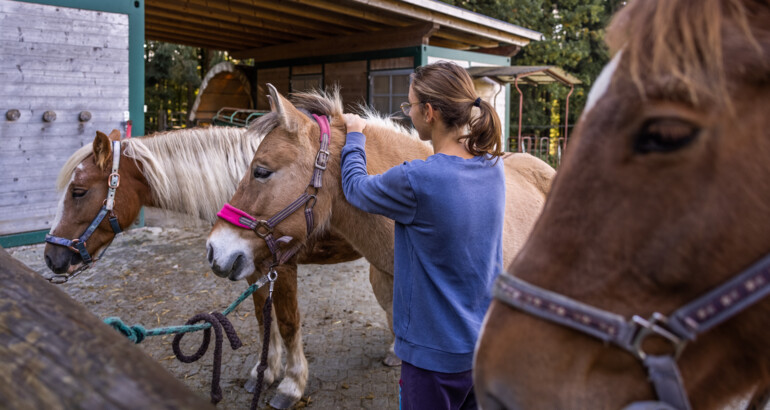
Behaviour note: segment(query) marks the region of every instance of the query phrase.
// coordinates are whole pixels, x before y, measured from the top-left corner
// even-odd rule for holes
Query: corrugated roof
[[[568,86],[582,84],[580,80],[556,66],[510,66],[508,67],[472,67],[468,69],[469,73],[475,77],[488,77],[497,79],[499,81],[513,83],[517,77],[520,83],[537,85],[558,82]]]

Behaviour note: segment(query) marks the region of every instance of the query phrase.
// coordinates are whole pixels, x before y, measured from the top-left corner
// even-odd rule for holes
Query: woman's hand
[[[342,115],[345,122],[347,133],[355,132],[359,132],[363,133],[366,126],[366,121],[356,114],[347,113]]]

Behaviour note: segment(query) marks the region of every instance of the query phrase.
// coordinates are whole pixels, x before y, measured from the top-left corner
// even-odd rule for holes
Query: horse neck
[[[130,156],[139,161],[144,179],[149,187],[149,192],[144,199],[146,205],[180,213],[214,222],[218,210],[233,194],[255,151],[260,139],[255,136],[247,135],[247,129],[224,127],[210,127],[205,129],[182,130],[159,134],[155,136],[129,141],[131,151]]]
[[[332,205],[331,225],[338,231],[371,263],[381,270],[393,273],[393,253],[394,225],[393,221],[385,217],[368,213],[355,208],[346,200],[339,183],[335,190]],[[395,166],[407,161],[426,158],[432,154],[432,147],[414,138],[387,128],[367,125],[366,133],[367,139],[366,145],[367,167],[370,174],[380,174]],[[339,160],[334,168],[336,181],[341,181]]]

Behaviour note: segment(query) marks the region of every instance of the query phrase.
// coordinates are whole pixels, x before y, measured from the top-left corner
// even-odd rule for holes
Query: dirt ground
[[[342,409],[393,409],[398,407],[397,384],[400,369],[385,367],[381,362],[391,340],[384,313],[375,300],[368,281],[368,262],[361,260],[334,265],[300,265],[298,274],[304,348],[309,364],[309,380],[303,398],[295,408]],[[60,287],[100,318],[118,316],[128,325],[141,324],[147,329],[182,324],[197,313],[223,310],[249,286],[245,281],[234,283],[211,274],[205,259],[205,243],[208,227],[189,225],[181,227],[144,227],[121,234],[97,265]],[[261,350],[253,304],[250,297],[228,316],[245,346],[233,352],[226,343],[223,348],[221,385],[224,399],[216,406],[221,409],[243,409],[250,405],[252,395],[242,387]],[[149,337],[138,346],[198,394],[208,399],[211,386],[213,355],[213,344],[202,360],[189,364],[181,363],[174,357],[171,347],[172,336]],[[50,275],[43,259],[43,244],[8,249],[10,254],[41,274]],[[182,344],[185,354],[193,354],[200,342],[202,332],[185,336]],[[270,408],[266,403],[274,394],[276,383],[262,395],[260,408]]]

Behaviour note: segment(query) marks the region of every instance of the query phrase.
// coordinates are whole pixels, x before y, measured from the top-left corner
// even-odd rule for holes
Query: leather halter
[[[68,239],[47,234],[45,238],[45,242],[61,246],[65,246],[74,252],[79,253],[83,261],[83,265],[70,275],[53,275],[48,281],[59,284],[64,283],[90,267],[103,255],[106,249],[96,258],[92,258],[86,248],[86,242],[98,227],[104,218],[109,214],[108,220],[113,231],[116,235],[123,231],[119,225],[117,217],[113,212],[115,195],[120,181],[120,177],[118,173],[120,158],[120,141],[112,141],[113,160],[111,173],[108,178],[108,193],[103,205],[100,210],[82,235],[75,239]]]
[[[244,211],[227,204],[218,212],[217,216],[237,227],[254,231],[256,235],[265,240],[272,255],[273,259],[269,266],[270,271],[276,266],[285,263],[300,249],[301,244],[297,244],[288,250],[279,249],[278,243],[288,244],[293,238],[289,236],[285,236],[275,239],[273,235],[274,227],[304,205],[308,238],[314,227],[313,208],[316,202],[316,196],[322,185],[322,175],[327,166],[330,153],[328,149],[330,141],[330,125],[327,117],[311,114],[320,127],[320,146],[314,161],[314,168],[312,178],[305,191],[295,201],[267,220],[260,220]]]
[[[625,409],[666,409],[687,410],[691,408],[681,379],[676,360],[689,341],[694,341],[698,335],[722,323],[770,294],[770,254],[715,289],[666,316],[656,312],[647,320],[637,316],[628,321],[622,316],[599,309],[535,286],[507,274],[501,274],[495,283],[494,297],[504,303],[530,314],[595,337],[607,343],[611,343],[626,350],[643,362],[660,402],[634,402]],[[654,335],[669,340],[675,353],[669,355],[655,356],[645,353],[642,346],[645,339]]]

